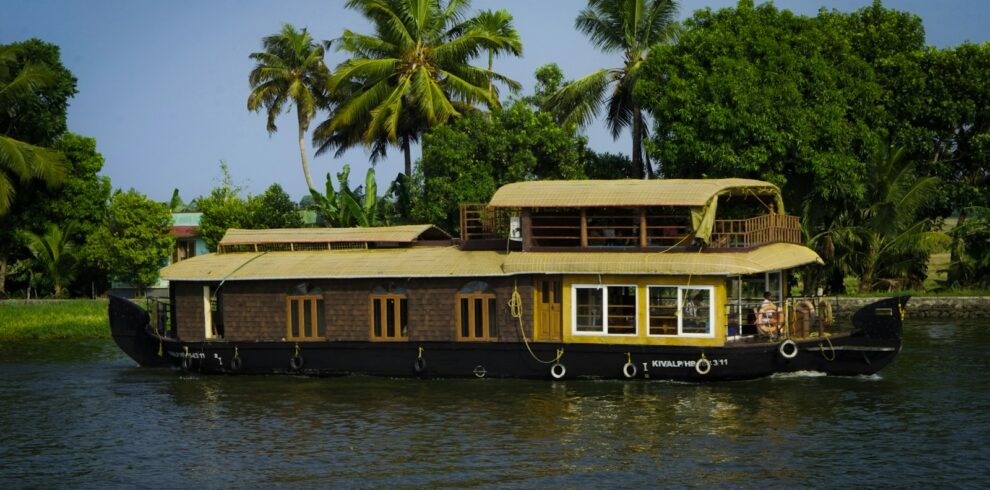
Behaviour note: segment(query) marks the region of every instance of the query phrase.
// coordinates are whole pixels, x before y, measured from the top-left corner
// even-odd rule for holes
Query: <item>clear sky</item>
[[[227,160],[234,180],[255,195],[276,181],[297,201],[306,191],[297,149],[295,120],[290,114],[279,119],[279,132],[269,138],[265,128],[265,115],[247,112],[248,74],[253,66],[247,55],[260,49],[261,37],[277,32],[284,21],[309,29],[316,39],[336,39],[345,28],[370,34],[368,22],[343,7],[343,0],[168,0],[1,0],[0,44],[36,37],[61,46],[63,64],[77,76],[79,93],[71,102],[68,123],[70,131],[97,139],[98,150],[107,158],[102,174],[109,175],[115,188],[134,188],[164,202],[177,187],[186,201],[209,192],[218,180],[220,160]],[[524,57],[496,60],[495,69],[522,83],[527,93],[532,90],[535,68],[556,61],[570,80],[598,69],[620,65],[619,55],[602,55],[572,25],[585,0],[474,0],[474,8],[507,8],[513,15],[524,45]],[[945,47],[968,41],[982,43],[990,39],[990,0],[887,0],[885,6],[921,15],[930,45]],[[322,186],[326,172],[337,172],[345,162],[352,166],[352,186],[360,184],[369,165],[366,153],[358,148],[338,159],[326,154],[310,161],[315,182]],[[777,0],[776,6],[812,16],[822,7],[849,12],[869,4],[872,0]],[[629,154],[628,135],[615,142],[600,123],[587,129],[591,149]],[[401,170],[401,154],[395,149],[376,168],[380,189]],[[706,7],[716,9],[737,4],[734,0],[681,0],[680,18],[688,17],[694,10]],[[343,59],[340,53],[330,52],[327,63],[334,67]],[[317,123],[327,116],[319,113]]]

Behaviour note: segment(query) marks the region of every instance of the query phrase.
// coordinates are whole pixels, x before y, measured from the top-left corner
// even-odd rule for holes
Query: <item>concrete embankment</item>
[[[909,301],[905,316],[907,318],[990,318],[990,296],[974,297],[912,297]],[[863,306],[879,300],[881,298],[862,298],[837,297],[830,298],[835,318],[848,318],[857,310]]]

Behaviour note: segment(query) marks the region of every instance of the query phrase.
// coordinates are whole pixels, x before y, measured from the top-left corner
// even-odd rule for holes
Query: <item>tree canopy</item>
[[[5,108],[0,113],[0,216],[8,213],[18,189],[36,179],[51,187],[60,185],[65,176],[65,162],[61,154],[48,148],[65,129],[65,119],[68,99],[75,94],[75,78],[60,63],[58,47],[33,39],[25,42],[11,45],[0,45],[0,107]]]
[[[499,95],[496,82],[517,90],[518,83],[488,68],[476,67],[470,63],[480,56],[520,55],[523,47],[507,10],[481,11],[468,18],[469,0],[349,0],[345,6],[361,13],[373,24],[374,34],[367,35],[345,30],[336,46],[351,57],[336,67],[329,89],[340,94],[341,99],[328,119],[316,128],[314,138],[320,153],[331,150],[343,151],[360,143],[372,150],[373,159],[384,156],[390,144],[399,146],[404,154],[406,176],[412,172],[410,146],[429,128],[442,124],[479,104],[483,104],[490,108],[499,106]]]
[[[560,127],[548,113],[536,112],[523,102],[515,102],[506,108],[488,113],[472,113],[450,124],[433,129],[424,138],[424,156],[420,162],[417,176],[421,181],[421,194],[414,204],[414,218],[438,224],[450,231],[456,229],[459,204],[463,202],[486,202],[499,186],[516,181],[540,179],[569,179],[584,178],[585,138],[576,134],[574,127]]]
[[[164,266],[174,246],[174,238],[171,234],[172,224],[171,212],[165,204],[152,201],[142,194],[132,189],[125,192],[117,191],[110,200],[106,225],[96,232],[90,244],[90,255],[96,257],[105,265],[113,279],[134,285],[141,294],[158,280],[160,267]]]

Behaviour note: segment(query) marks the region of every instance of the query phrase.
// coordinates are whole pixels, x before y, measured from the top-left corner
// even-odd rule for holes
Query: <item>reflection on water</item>
[[[0,462],[0,483],[16,486],[81,485],[216,487],[285,483],[371,487],[391,485],[520,487],[593,485],[830,486],[990,485],[987,439],[990,434],[990,406],[984,326],[975,322],[908,324],[905,348],[898,360],[877,377],[832,378],[803,373],[750,381],[701,385],[664,382],[386,379],[359,377],[320,379],[297,377],[206,377],[165,370],[135,368],[110,342],[0,346]]]

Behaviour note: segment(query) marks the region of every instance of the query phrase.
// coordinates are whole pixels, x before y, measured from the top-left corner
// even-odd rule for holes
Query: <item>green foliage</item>
[[[632,178],[636,175],[636,170],[629,158],[624,155],[606,152],[600,153],[588,150],[585,165],[585,173],[589,179],[607,179],[605,180]]]
[[[64,297],[65,287],[75,275],[78,263],[76,246],[69,238],[71,234],[71,224],[66,231],[54,224],[48,224],[44,234],[37,234],[26,230],[21,230],[21,238],[33,256],[32,268],[38,271],[52,284],[54,297]]]
[[[91,289],[102,289],[109,285],[106,271],[88,253],[87,243],[96,230],[102,227],[106,218],[106,209],[111,191],[110,178],[99,175],[105,160],[96,150],[96,140],[71,133],[64,133],[53,147],[62,154],[67,164],[67,175],[60,189],[52,189],[42,186],[29,186],[19,193],[10,214],[0,219],[0,262],[7,261],[13,263],[27,255],[25,246],[14,234],[14,230],[23,229],[42,235],[46,223],[53,223],[70,230],[69,238],[79,249],[79,268],[74,280],[65,286],[74,294],[89,294]]]
[[[914,264],[925,264],[929,253],[944,248],[949,242],[948,236],[934,229],[932,221],[921,217],[923,207],[933,196],[940,182],[934,177],[918,177],[916,173],[917,161],[905,160],[906,150],[900,148],[888,150],[870,164],[871,171],[866,177],[866,205],[850,206],[842,211],[827,231],[811,239],[809,245],[818,248],[823,255],[846,273],[856,275],[861,292],[894,284],[901,286],[920,286],[927,270]]]
[[[451,124],[435,128],[424,137],[424,157],[419,163],[418,177],[422,182],[422,194],[418,196],[413,205],[413,215],[416,220],[434,223],[449,230],[457,229],[459,203],[486,202],[499,186],[516,181],[544,179],[584,179],[585,139],[577,135],[572,127],[560,127],[548,113],[535,112],[523,102],[516,102],[503,110],[496,110],[489,114],[479,113],[469,114]]]
[[[91,256],[96,257],[105,265],[113,279],[135,285],[142,294],[147,287],[154,284],[159,276],[159,269],[164,265],[174,246],[174,238],[171,234],[171,213],[166,205],[152,201],[142,194],[132,189],[126,192],[117,191],[111,199],[108,209],[108,219],[105,226],[96,232],[89,245]]]
[[[64,131],[67,98],[74,94],[74,81],[58,60],[58,48],[39,41],[31,41],[16,45],[0,45],[0,107],[5,108],[0,113],[0,217],[9,211],[17,191],[16,179],[22,187],[35,178],[51,187],[57,187],[65,179],[65,162],[62,154],[45,147],[53,142],[54,137]],[[71,81],[71,91],[67,94],[60,94],[61,83]],[[64,79],[63,70],[69,79]]]
[[[990,208],[982,207],[973,207],[966,210],[968,216],[963,223],[952,230],[951,234],[954,240],[954,254],[956,258],[949,264],[949,275],[948,286],[955,288],[961,286],[974,286],[985,287],[990,286]]]
[[[62,65],[58,46],[36,39],[30,39],[26,41],[0,46],[0,107],[5,107],[0,113],[0,134],[33,145],[49,148],[67,129],[66,119],[69,99],[77,94],[75,77]]]
[[[220,161],[221,177],[219,186],[213,188],[209,196],[196,199],[196,206],[202,214],[199,227],[199,233],[210,251],[216,251],[217,246],[229,228],[252,229],[252,211],[247,201],[240,197],[241,188],[234,184],[226,162]]]
[[[337,177],[340,190],[335,190],[330,173],[326,177],[325,194],[310,190],[313,206],[324,225],[330,227],[358,227],[387,226],[398,217],[395,209],[393,192],[399,184],[393,183],[387,195],[378,197],[374,168],[368,168],[364,187],[357,190],[350,189],[349,182],[350,166],[345,164]]]
[[[249,206],[251,213],[251,228],[259,229],[282,228],[298,228],[303,226],[303,221],[299,214],[295,204],[279,184],[273,183],[262,195],[249,198]]]
[[[315,116],[317,107],[330,73],[324,61],[325,50],[330,46],[329,40],[319,43],[314,41],[305,28],[300,31],[290,24],[283,24],[282,32],[263,38],[264,51],[252,53],[249,57],[257,62],[249,77],[251,90],[247,103],[248,110],[257,112],[263,109],[267,112],[267,129],[270,134],[277,131],[276,118],[291,108],[286,105],[290,103],[296,108],[298,128],[298,139],[303,171],[309,190],[314,188],[310,173],[304,140],[310,124]]]
[[[622,52],[623,64],[620,68],[602,69],[565,85],[546,101],[545,107],[554,112],[561,122],[586,127],[598,114],[602,105],[606,105],[606,123],[616,139],[625,128],[630,128],[632,139],[632,161],[638,178],[644,175],[643,143],[648,133],[641,96],[635,89],[640,80],[643,63],[650,51],[677,38],[679,27],[675,21],[678,5],[672,0],[633,0],[620,2],[608,0],[588,0],[587,8],[581,11],[575,21],[575,26],[586,35],[604,52]],[[646,164],[646,175],[652,176],[652,167]],[[546,72],[548,81],[560,81]]]
[[[845,32],[821,21],[778,10],[771,4],[752,5],[742,1],[736,9],[700,10],[688,21],[677,45],[655,47],[644,66],[638,92],[657,120],[650,149],[666,177],[690,178],[727,176],[760,178],[783,186],[787,207],[800,210],[806,200],[837,204],[861,199],[865,188],[862,179],[870,149],[878,147],[882,136],[873,123],[881,93],[869,66],[851,50]]]
[[[410,143],[418,140],[422,132],[455,118],[480,103],[492,108],[500,106],[496,82],[517,90],[519,84],[492,70],[471,66],[471,61],[486,53],[491,61],[495,56],[521,54],[522,46],[508,11],[482,11],[468,17],[469,0],[349,0],[345,6],[359,12],[373,24],[374,34],[366,35],[345,30],[337,46],[351,57],[338,66],[329,86],[330,92],[341,99],[329,118],[316,128],[314,138],[320,153],[336,149],[338,155],[348,148],[361,144],[371,149],[373,158],[384,156],[389,145],[400,145],[405,157],[405,175],[411,174]]]
[[[552,95],[562,88],[565,83],[563,72],[555,62],[537,67],[535,74],[536,83],[534,93],[535,94],[521,98],[523,101],[542,111],[549,111],[548,101]]]
[[[12,302],[0,304],[0,341],[67,339],[110,338],[106,300],[66,300],[64,301]]]

